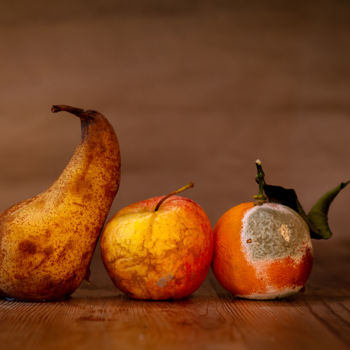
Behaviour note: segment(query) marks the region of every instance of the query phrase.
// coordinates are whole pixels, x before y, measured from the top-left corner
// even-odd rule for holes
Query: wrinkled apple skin
[[[104,264],[115,285],[131,297],[138,299],[151,299],[158,300],[183,298],[194,292],[204,280],[210,267],[213,251],[213,235],[209,220],[203,209],[192,200],[179,196],[172,196],[161,205],[158,211],[153,211],[162,197],[156,197],[130,205],[118,212],[107,224],[101,239],[101,252]]]

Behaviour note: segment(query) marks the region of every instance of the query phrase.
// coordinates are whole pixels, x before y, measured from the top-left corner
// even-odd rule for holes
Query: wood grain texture
[[[305,292],[288,299],[277,301],[252,301],[236,299],[224,290],[210,273],[202,287],[190,298],[175,302],[152,302],[131,300],[111,286],[96,286],[85,284],[69,300],[53,303],[23,303],[4,300],[0,302],[0,342],[3,349],[183,349],[348,349],[350,345],[350,293],[348,241],[315,242],[316,257],[315,266]]]

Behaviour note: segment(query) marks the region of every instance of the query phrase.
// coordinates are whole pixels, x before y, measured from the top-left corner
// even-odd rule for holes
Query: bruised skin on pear
[[[52,106],[52,112],[66,111],[81,119],[82,141],[76,148],[71,160],[59,177],[48,190],[32,198],[14,205],[0,215],[0,296],[22,300],[57,300],[67,297],[76,290],[86,275],[99,235],[119,186],[120,174],[120,157],[119,144],[113,128],[103,115],[95,111],[76,108],[64,105]]]

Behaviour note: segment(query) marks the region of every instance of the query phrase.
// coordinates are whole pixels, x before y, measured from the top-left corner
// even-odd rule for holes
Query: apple
[[[175,195],[193,186],[193,182],[166,196],[153,197],[128,206],[120,210],[107,224],[102,234],[101,243],[101,253],[104,264],[112,280],[117,287],[132,298],[157,300],[174,299],[180,299],[188,296],[198,289],[204,280],[210,268],[213,252],[213,235],[210,222],[204,210],[196,203],[190,199]]]

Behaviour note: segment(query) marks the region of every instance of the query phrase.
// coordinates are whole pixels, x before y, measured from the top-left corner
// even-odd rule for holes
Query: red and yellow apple
[[[209,220],[203,209],[196,203],[190,199],[174,195],[194,185],[190,184],[166,196],[151,198],[128,206],[119,211],[107,224],[101,237],[101,253],[104,264],[111,278],[116,286],[132,298],[160,300],[184,298],[197,290],[204,280],[210,267],[213,251],[213,234]]]

